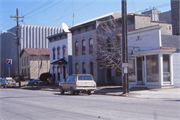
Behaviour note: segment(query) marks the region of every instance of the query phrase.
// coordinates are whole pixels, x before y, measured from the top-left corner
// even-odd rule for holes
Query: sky
[[[17,22],[12,20],[14,19],[9,17],[12,16],[16,16],[16,9],[18,8],[19,12],[19,16],[24,16],[24,18],[19,19],[24,21],[19,23],[20,24],[33,25],[52,26],[61,27],[63,22],[67,24],[68,26],[72,26],[74,24],[72,23],[77,24],[103,15],[117,11],[121,11],[121,5],[122,1],[120,0],[0,0],[0,31],[4,30],[8,30],[13,27],[16,26]],[[170,4],[170,0],[127,0],[127,11],[130,12],[140,12],[140,13],[146,10],[154,7],[158,9],[159,11],[164,12],[169,11],[171,8]],[[74,20],[73,17],[73,12],[74,14]]]

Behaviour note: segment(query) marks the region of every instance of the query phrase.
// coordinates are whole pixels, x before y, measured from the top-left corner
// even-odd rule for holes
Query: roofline
[[[140,32],[146,30],[144,29],[150,30],[155,29],[159,29],[163,27],[159,25],[153,25],[155,26],[150,26],[137,29],[129,31],[128,32],[127,34],[133,34],[134,32],[138,32],[139,31]],[[118,33],[118,36],[122,36],[122,33]]]

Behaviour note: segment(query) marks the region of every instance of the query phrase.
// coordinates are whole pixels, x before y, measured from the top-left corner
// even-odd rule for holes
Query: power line
[[[62,0],[59,2],[54,4],[46,9],[39,12],[31,16],[27,17],[28,18],[29,18],[43,12],[51,8],[51,7],[55,7],[53,6],[57,5],[63,1],[64,0]]]
[[[20,10],[23,11],[23,12],[27,10],[28,10],[29,7],[34,5],[38,3],[39,2],[41,1],[36,0],[34,1],[30,4]]]
[[[59,21],[61,18],[69,8],[73,3],[73,1],[64,12],[57,21],[54,25],[56,25]]]
[[[48,1],[34,9],[25,14],[24,16],[27,16],[35,12],[36,12],[46,6],[54,1],[55,0],[50,0],[52,1]]]

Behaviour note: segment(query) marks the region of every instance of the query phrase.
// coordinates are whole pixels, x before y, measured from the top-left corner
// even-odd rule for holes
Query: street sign
[[[11,67],[12,65],[12,59],[6,59],[6,61],[7,67]]]

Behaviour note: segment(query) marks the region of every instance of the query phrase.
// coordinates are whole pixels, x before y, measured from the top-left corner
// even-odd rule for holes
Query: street
[[[0,120],[180,120],[180,101],[178,100],[179,96],[177,96],[177,99],[151,99],[147,98],[127,97],[120,96],[98,95],[86,95],[88,94],[71,95],[67,93],[61,96],[59,92],[51,91],[31,90],[27,90],[12,88],[6,89],[0,89]]]

